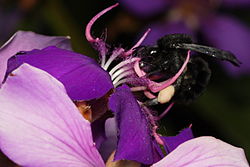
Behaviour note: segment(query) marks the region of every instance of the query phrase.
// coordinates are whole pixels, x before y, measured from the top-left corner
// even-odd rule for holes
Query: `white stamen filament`
[[[101,57],[101,66],[103,69],[105,64],[106,58],[106,52],[102,50],[101,51],[100,53]]]
[[[139,59],[137,58],[131,58],[133,59],[128,59],[124,61],[123,61],[118,64],[113,68],[112,69],[112,70],[108,73],[112,76],[115,71],[127,65],[136,61],[137,60]]]
[[[123,51],[124,53],[124,49],[118,49],[120,50],[115,50],[110,57],[106,63],[103,67],[104,70],[107,70],[110,65],[114,59],[116,59]]]
[[[100,56],[102,57],[101,62],[101,67],[104,67],[105,63],[105,56]]]
[[[130,70],[131,71],[127,71],[118,76],[114,81],[113,79],[113,84],[115,84],[125,77],[126,77],[134,73],[134,71]]]
[[[113,82],[114,86],[116,87],[121,84],[126,82],[128,78],[130,75],[135,73],[134,71],[133,64],[131,64],[138,60],[138,58],[130,58],[124,61],[121,61],[121,62],[111,69],[109,73]],[[114,60],[124,52],[124,49],[116,49],[112,54],[105,64],[105,56],[102,56],[101,65],[102,63],[102,68],[107,71],[108,71],[109,66],[111,65]],[[130,79],[132,79],[131,77]]]
[[[131,77],[129,77],[124,79],[123,79],[118,82],[115,84],[114,85],[115,88],[124,83],[126,83],[130,81],[133,81],[135,79]]]
[[[112,81],[113,80],[122,73],[126,71],[130,70],[133,68],[130,66],[128,66],[123,68],[119,70],[118,70],[112,75],[111,76]]]

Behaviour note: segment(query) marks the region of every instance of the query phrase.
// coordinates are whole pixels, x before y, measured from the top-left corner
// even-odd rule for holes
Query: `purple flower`
[[[117,5],[117,4],[106,9],[93,18],[87,26],[86,31],[86,37],[99,52],[101,57],[101,66],[90,58],[64,49],[60,49],[56,47],[48,47],[40,50],[40,45],[37,46],[29,45],[37,42],[28,36],[26,36],[27,43],[24,39],[20,47],[17,43],[21,40],[20,36],[15,36],[3,47],[2,52],[5,58],[3,62],[8,60],[8,66],[5,78],[14,70],[24,63],[26,63],[43,70],[47,72],[57,79],[62,82],[70,98],[75,101],[90,101],[97,100],[105,95],[114,88],[117,88],[109,100],[110,108],[115,114],[118,124],[119,133],[118,148],[128,148],[131,146],[125,141],[136,140],[132,148],[137,151],[118,149],[115,155],[115,159],[125,159],[134,160],[146,164],[152,164],[159,160],[154,142],[162,144],[164,143],[157,133],[157,125],[154,117],[149,109],[136,101],[129,88],[125,86],[118,88],[117,87],[125,83],[130,84],[132,91],[142,91],[150,95],[150,91],[154,92],[158,92],[172,84],[180,75],[184,69],[189,59],[189,53],[187,59],[178,73],[172,78],[161,83],[156,83],[145,77],[141,76],[143,72],[138,67],[139,58],[130,56],[134,48],[139,46],[149,31],[147,31],[138,43],[131,49],[126,51],[122,48],[117,48],[113,50],[101,39],[92,37],[90,33],[92,24],[103,14]],[[100,115],[106,112],[107,108],[103,105],[98,108],[104,111],[94,112]],[[110,66],[113,60],[124,59],[112,68]],[[134,127],[128,130],[123,122],[129,121]],[[92,110],[96,109],[96,104],[90,105]],[[129,131],[130,134],[141,134],[137,136],[127,135]],[[132,107],[131,109],[126,107],[116,107],[118,106],[128,106]],[[34,39],[46,38],[42,36]],[[26,50],[39,48],[31,51]],[[132,115],[138,115],[135,117],[131,118]],[[108,59],[106,55],[110,55]],[[101,145],[98,141],[97,145]],[[95,138],[99,141],[100,138]],[[43,40],[38,41],[42,42]]]
[[[108,95],[110,91],[114,91],[109,99],[108,108],[114,112],[119,133],[114,160],[133,160],[143,164],[151,165],[159,161],[162,157],[158,144],[164,145],[170,153],[166,158],[173,154],[179,147],[184,146],[183,152],[187,151],[184,144],[190,137],[181,135],[175,138],[176,142],[172,142],[173,138],[162,138],[156,132],[157,126],[155,118],[147,107],[135,99],[131,91],[142,91],[150,98],[153,92],[157,93],[171,85],[181,74],[189,60],[190,53],[188,53],[186,60],[175,76],[161,83],[152,82],[138,67],[139,58],[130,56],[134,48],[139,46],[149,31],[148,30],[139,42],[131,49],[126,51],[122,48],[111,49],[102,39],[92,37],[90,33],[92,24],[103,14],[113,8],[116,4],[101,12],[91,20],[86,29],[86,37],[99,52],[101,57],[101,66],[89,58],[71,51],[52,46],[46,48],[47,42],[43,43],[44,39],[49,38],[48,44],[53,37],[39,36],[38,45],[33,45],[33,38],[26,38],[20,46],[18,41],[22,39],[15,36],[5,45],[0,50],[3,54],[3,64],[6,65],[9,58],[6,76],[4,67],[0,74],[5,77],[4,83],[0,91],[1,106],[3,106],[0,116],[0,148],[10,159],[23,166],[105,166],[97,149],[101,150],[103,139],[101,135],[95,137],[96,146],[93,142],[90,125],[82,116],[71,100],[90,104],[91,110],[107,110],[105,104],[99,105],[97,101]],[[201,138],[201,142],[214,141],[223,149],[231,149],[242,154],[239,158],[240,163],[247,165],[243,152],[239,149],[235,149],[231,146],[219,142],[213,138]],[[222,156],[228,164],[234,164],[238,162],[223,156],[236,157],[224,151]],[[211,164],[219,162],[210,159],[219,154],[211,152],[211,157],[204,157],[206,162]],[[111,69],[110,67],[114,60],[124,60],[115,65]],[[93,136],[95,136],[94,123],[92,125]],[[56,41],[51,45],[59,45]],[[171,163],[170,159],[163,163]],[[177,163],[186,163],[184,160]],[[193,150],[195,155],[199,154]],[[122,85],[125,83],[131,86]],[[19,137],[14,138],[15,134]]]
[[[10,47],[17,45],[13,42],[10,42],[5,45],[6,48],[8,55],[3,52],[3,55],[7,55],[5,61],[9,57],[8,66],[5,78],[17,68],[24,63],[27,63],[40,69],[44,70],[63,83],[70,98],[75,101],[90,101],[97,100],[102,97],[115,87],[121,85],[129,80],[139,78],[133,70],[133,64],[139,58],[132,58],[128,56],[132,53],[131,50],[125,52],[123,48],[118,48],[111,52],[111,57],[107,60],[106,59],[109,50],[107,44],[101,40],[94,39],[93,44],[95,45],[102,55],[102,59],[101,66],[92,59],[88,57],[63,49],[52,46],[40,50],[36,49],[31,51],[25,51],[29,49],[22,46],[18,51]],[[147,137],[147,142],[152,145],[147,145],[148,155],[153,152],[151,132],[148,129],[148,123],[144,121],[143,127],[145,129],[141,134]],[[109,73],[107,71],[113,60],[123,56],[129,57],[124,61],[123,61],[112,68]],[[137,154],[144,154],[142,149],[147,148],[142,144],[146,141],[138,138],[138,145]],[[136,159],[141,162],[151,164],[156,161],[153,157],[149,158],[148,162],[140,159],[139,155]],[[140,112],[140,108],[135,99],[133,100],[137,106],[137,112]],[[135,98],[132,95],[129,88],[129,98]],[[128,145],[120,140],[117,142],[123,145]],[[133,153],[126,152],[131,157],[133,157]],[[113,101],[119,103],[123,102],[115,99]],[[127,119],[124,115],[120,120]],[[138,119],[133,121],[141,126],[142,125],[137,123]],[[16,37],[16,41],[20,41],[20,38]],[[124,125],[118,129],[122,131]],[[32,38],[28,38],[29,42],[33,40]],[[96,108],[96,104],[90,109]],[[40,48],[36,46],[32,46],[30,47]],[[12,53],[8,53],[8,48]],[[118,88],[114,94],[114,95],[118,92]],[[95,140],[99,140],[98,136]],[[14,55],[15,52],[19,52],[15,55]],[[103,109],[103,106],[98,107]],[[132,130],[137,130],[137,127]],[[117,151],[118,156],[120,151]],[[125,96],[120,99],[126,98]],[[92,36],[87,36],[88,38]],[[98,141],[97,145],[99,145]]]
[[[213,1],[203,0],[195,0],[187,1],[183,0],[171,1],[163,0],[146,2],[143,0],[138,0],[134,1],[130,0],[119,0],[120,3],[129,11],[140,17],[147,17],[162,13],[167,13],[165,19],[156,21],[146,26],[151,28],[153,30],[143,44],[152,44],[161,37],[167,34],[174,33],[187,33],[195,37],[199,34],[210,44],[224,50],[231,50],[239,59],[243,63],[240,68],[234,68],[230,63],[223,63],[223,65],[228,72],[233,75],[245,74],[249,74],[250,66],[248,50],[249,48],[250,31],[248,27],[236,19],[231,16],[214,12],[221,6],[227,8],[246,7],[250,7],[250,0],[244,0],[237,1],[229,0],[225,0],[221,1],[217,0]]]
[[[58,48],[53,46],[54,47],[49,47],[39,50],[35,50],[27,52],[23,52],[9,59],[7,74],[25,62],[46,71],[55,77],[65,85],[68,95],[74,100],[88,100],[101,97],[105,95],[109,90],[113,88],[113,85],[110,79],[109,74],[102,69],[94,60],[86,56],[81,55],[74,52]]]
[[[91,132],[90,123],[82,117],[76,107],[67,94],[63,84],[47,73],[30,65],[24,64],[15,71],[7,79],[0,90],[0,103],[1,107],[0,118],[0,148],[9,158],[21,166],[56,167],[54,166],[66,167],[70,166],[74,167],[91,166],[96,166],[100,167],[105,166],[103,161],[94,144]],[[247,167],[248,165],[243,150],[232,146],[212,137],[201,137],[189,140],[181,144],[164,158],[153,165],[157,167],[164,166],[184,166],[184,165],[197,167],[204,166],[234,166]]]

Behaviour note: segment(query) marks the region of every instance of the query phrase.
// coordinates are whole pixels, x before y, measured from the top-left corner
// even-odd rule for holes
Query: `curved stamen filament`
[[[132,53],[134,49],[134,48],[139,47],[146,37],[151,30],[150,27],[143,35],[135,45],[129,50],[124,53],[125,58],[126,57],[132,54]]]
[[[98,43],[99,47],[97,49],[99,50],[101,58],[101,67],[104,67],[106,59],[106,55],[108,51],[108,50],[105,43],[104,42],[100,42]]]
[[[124,49],[120,48],[121,49],[118,49],[114,51],[113,52],[109,59],[108,60],[105,64],[103,68],[105,70],[107,70],[110,65],[114,59],[116,59],[123,51],[124,53]]]
[[[125,77],[126,77],[134,73],[134,71],[130,70],[128,71],[127,71],[118,76],[113,82],[114,85],[119,81]]]
[[[108,73],[112,76],[115,71],[121,68],[122,68],[122,67],[134,62],[135,61],[136,61],[140,58],[131,58],[133,59],[128,59],[124,61],[123,61],[118,64],[113,68],[112,69],[112,70]]]
[[[115,7],[119,5],[119,3],[117,3],[105,9],[99,13],[94,17],[93,17],[87,25],[85,30],[85,34],[86,38],[89,42],[98,42],[99,40],[99,38],[96,38],[96,39],[92,37],[91,32],[92,25],[96,22],[96,20],[104,14],[109,11]]]
[[[187,56],[187,57],[184,63],[181,68],[175,75],[175,76],[167,80],[160,83],[156,83],[156,82],[150,80],[149,83],[150,81],[149,88],[150,90],[155,93],[158,92],[163,89],[169,86],[175,82],[182,73],[187,65],[189,61],[190,57],[190,51],[189,49]]]
[[[118,70],[112,75],[111,76],[111,80],[113,80],[118,76],[126,71],[131,70],[132,67],[130,66],[126,66],[122,68],[123,69]]]
[[[135,62],[134,67],[135,73],[139,76],[137,77],[142,77],[146,75],[146,73],[142,70],[140,68],[139,63],[140,59],[139,59]]]
[[[112,80],[114,84],[117,83],[117,82],[125,77],[130,75],[134,73],[134,71],[132,70],[128,70],[126,71],[125,71],[119,75],[113,78]]]
[[[134,81],[134,78],[132,77],[127,77],[129,78],[122,79],[115,84],[114,85],[115,88],[122,84]]]

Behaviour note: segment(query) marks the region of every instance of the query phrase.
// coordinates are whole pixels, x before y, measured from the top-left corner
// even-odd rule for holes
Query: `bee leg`
[[[158,100],[156,99],[158,98],[156,98],[148,100],[143,103],[145,106],[153,106],[159,104]]]
[[[171,104],[165,109],[163,113],[162,113],[157,117],[155,117],[155,121],[156,119],[157,121],[163,118],[170,110],[173,106],[174,104],[174,102],[171,102],[173,103],[169,103]]]

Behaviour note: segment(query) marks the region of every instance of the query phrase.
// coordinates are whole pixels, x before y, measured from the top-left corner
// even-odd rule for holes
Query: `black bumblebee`
[[[190,36],[186,34],[171,34],[165,36],[161,38],[157,41],[157,45],[153,46],[145,46],[137,48],[134,53],[134,56],[142,58],[141,59],[139,66],[146,74],[149,79],[156,81],[162,81],[170,78],[174,76],[179,70],[183,64],[187,56],[188,50],[195,51],[202,54],[231,62],[233,65],[238,66],[242,63],[230,52],[206,46],[194,44]],[[188,63],[186,68],[182,74],[173,85],[175,89],[175,93],[173,97],[172,96],[172,101],[182,103],[189,103],[197,97],[202,94],[206,87],[210,79],[211,71],[209,67],[207,62],[199,55],[198,56],[192,55]]]

